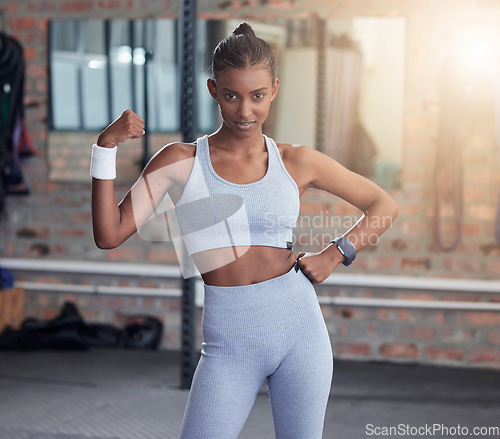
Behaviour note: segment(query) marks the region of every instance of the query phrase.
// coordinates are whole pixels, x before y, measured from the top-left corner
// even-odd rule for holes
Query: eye
[[[236,99],[236,96],[235,95],[230,93],[227,93],[223,96],[228,100],[232,100]]]
[[[265,94],[263,93],[257,93],[253,96],[255,97],[253,98],[260,99],[264,98]]]

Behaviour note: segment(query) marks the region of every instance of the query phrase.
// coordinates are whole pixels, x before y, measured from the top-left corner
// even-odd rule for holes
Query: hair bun
[[[238,25],[233,32],[233,35],[245,35],[251,37],[256,37],[256,36],[252,28],[248,23],[244,22]]]

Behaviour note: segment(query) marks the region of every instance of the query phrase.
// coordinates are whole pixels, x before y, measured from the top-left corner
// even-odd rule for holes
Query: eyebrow
[[[267,90],[267,87],[261,87],[261,88],[251,91],[250,94],[252,94],[265,90]],[[223,90],[234,94],[239,94],[235,91],[227,88],[223,88]]]

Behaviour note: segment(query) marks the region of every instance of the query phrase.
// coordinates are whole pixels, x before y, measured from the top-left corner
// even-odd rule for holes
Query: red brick
[[[462,275],[465,273],[473,273],[480,272],[484,266],[481,260],[476,259],[472,259],[469,255],[463,256],[457,254],[455,257],[450,258],[447,262],[446,267],[451,271],[455,273],[459,273]]]
[[[30,63],[30,64],[26,66],[26,75],[29,77],[38,78],[43,77],[41,78],[46,78],[47,76],[47,66],[45,65]]]
[[[488,348],[480,348],[470,353],[468,357],[469,361],[476,362],[500,362],[500,351],[494,349]]]
[[[94,8],[94,1],[85,1],[81,0],[79,1],[68,1],[61,3],[60,8],[62,13],[72,14],[76,14],[88,12],[92,11]]]
[[[453,360],[462,360],[464,357],[464,353],[462,349],[442,347],[436,346],[428,346],[426,349],[427,357],[431,359],[435,359],[440,360],[438,359]]]
[[[469,215],[471,219],[477,219],[481,220],[492,221],[495,219],[496,211],[496,207],[493,205],[488,205],[484,204],[482,205],[470,205],[468,209]]]
[[[7,242],[5,246],[5,254],[8,256],[13,256],[15,252],[15,243],[13,242]]]
[[[46,94],[47,92],[47,79],[45,78],[40,78],[36,80],[36,91],[40,92],[38,93]]]
[[[25,7],[26,10],[32,13],[51,12],[55,11],[55,2],[53,1],[36,1],[38,2],[33,1],[26,4]]]
[[[485,345],[484,340],[487,334],[484,328],[472,327],[474,328],[469,328],[463,329],[463,337],[464,341],[473,343],[477,345]],[[460,328],[458,331],[462,331]]]
[[[367,332],[367,333],[372,334],[376,334],[378,331],[378,329],[376,325],[370,324],[366,326]]]
[[[417,347],[413,344],[399,343],[385,343],[380,348],[380,354],[384,356],[390,357],[394,357],[415,358],[419,356],[419,352]]]
[[[337,354],[344,355],[344,354],[349,355],[363,356],[370,355],[371,351],[371,347],[370,344],[364,343],[345,343],[339,342],[334,345],[335,351]]]
[[[415,321],[414,313],[407,309],[399,309],[397,310],[396,310],[398,322],[402,322]]]
[[[23,42],[25,46],[40,45],[46,45],[47,43],[47,35],[45,32],[41,32],[37,29],[33,32],[24,32],[23,38]]]
[[[84,237],[88,235],[88,231],[84,229],[64,229],[58,232],[59,236],[66,237]]]
[[[411,236],[414,237],[414,235],[424,235],[428,227],[424,222],[420,221],[403,221],[405,222],[401,222],[401,223],[406,234]]]
[[[463,226],[462,230],[463,236],[473,236],[475,237],[479,235],[481,231],[481,228],[479,224],[465,223]]]
[[[394,250],[398,252],[401,252],[405,250],[411,246],[411,241],[402,239],[398,238],[390,242],[390,248],[386,245],[383,247],[389,250]],[[385,244],[388,241],[384,241]]]
[[[52,193],[55,192],[59,189],[59,185],[54,181],[44,181],[43,184],[43,190],[46,194],[48,192]]]
[[[30,279],[34,282],[44,283],[51,284],[61,284],[61,278],[54,276],[50,276],[44,275],[46,276],[41,275],[43,276],[35,276]]]
[[[344,307],[340,309],[340,314],[344,319],[363,320],[371,320],[374,315],[374,310],[370,308],[354,307],[350,308]]]
[[[399,218],[405,217],[409,217],[413,218],[420,213],[420,204],[413,203],[415,204],[403,204],[399,206]]]
[[[98,295],[95,300],[96,305],[100,307],[115,309],[118,308],[123,308],[125,305],[125,299],[123,296],[107,295]]]
[[[121,0],[107,0],[105,1],[102,0],[98,1],[98,8],[101,10],[109,10],[107,11],[114,10],[119,10],[123,8],[124,4],[125,3]]]
[[[487,200],[487,196],[486,198],[487,193],[484,189],[484,187],[476,187],[464,186],[463,191],[464,200],[466,203],[473,202],[479,202],[477,201],[483,202]]]
[[[9,28],[11,31],[28,29],[35,29],[36,27],[36,19],[31,17],[11,17],[8,21]]]
[[[387,269],[391,268],[395,266],[395,259],[393,256],[387,255],[382,255],[377,258],[377,262],[378,268],[383,269]]]
[[[377,311],[377,320],[384,322],[387,322],[392,320],[393,310],[385,308],[378,308]]]
[[[493,344],[500,345],[500,330],[496,329],[498,330],[493,330],[489,331],[488,338],[490,342],[491,343]]]
[[[471,325],[484,326],[496,326],[500,325],[500,312],[488,311],[481,312],[477,311],[466,311],[466,319],[467,323]]]
[[[152,249],[148,252],[147,259],[150,262],[170,263],[175,262],[173,263],[178,263],[178,258],[175,249],[168,249],[165,248],[161,249]]]
[[[11,2],[9,3],[4,3],[2,6],[3,11],[8,15],[11,14],[13,15],[17,13],[18,11],[18,3],[16,2]]]
[[[128,261],[135,262],[139,261],[144,260],[145,255],[143,249],[123,248],[119,248],[106,251],[107,256],[108,260],[113,261]]]
[[[26,61],[29,61],[37,59],[38,54],[37,53],[37,49],[33,47],[25,47],[24,50],[24,57]]]
[[[179,339],[179,335],[176,333],[169,333],[167,337],[167,343],[171,346],[177,346],[180,344]]]
[[[400,331],[400,336],[402,339],[421,340],[430,340],[436,338],[436,331],[434,328],[426,327],[403,327]]]
[[[320,305],[321,311],[324,319],[327,320],[334,318],[334,316],[333,307],[329,305]]]
[[[498,260],[494,260],[496,261],[489,261],[487,266],[488,268],[488,273],[495,274],[500,274],[500,261]]]
[[[38,21],[38,29],[42,31],[46,31],[48,30],[48,26],[49,20],[45,18],[40,18]]]
[[[163,14],[165,14],[171,11],[174,0],[157,0],[153,3],[154,5],[154,9],[155,11],[159,11]],[[144,10],[151,9],[151,4],[150,0],[141,0],[137,8],[137,10]]]
[[[169,309],[172,311],[180,311],[181,307],[181,300],[177,298],[171,298],[169,301]]]
[[[406,257],[401,259],[401,268],[404,269],[421,269],[430,270],[431,268],[431,259],[429,258],[420,258],[410,257]]]

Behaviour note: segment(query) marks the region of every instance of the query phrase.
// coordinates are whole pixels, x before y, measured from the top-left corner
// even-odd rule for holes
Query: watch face
[[[355,247],[349,239],[344,237],[341,237],[336,240],[335,241],[337,245],[337,246],[346,259],[347,260],[342,263],[345,265],[350,265],[354,260],[356,256],[356,249]]]

